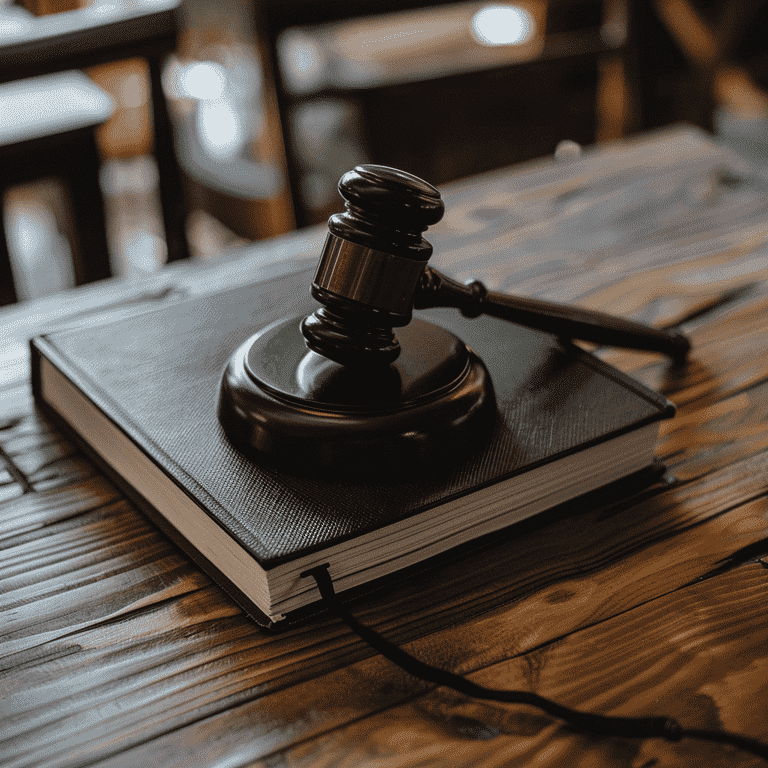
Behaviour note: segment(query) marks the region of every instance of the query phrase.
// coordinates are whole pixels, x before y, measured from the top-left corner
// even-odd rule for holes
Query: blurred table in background
[[[339,169],[364,161],[399,167],[438,184],[549,153],[562,138],[585,143],[622,136],[629,119],[629,99],[625,92],[625,59],[630,52],[627,0],[522,0],[504,5],[450,0],[406,0],[360,3],[349,0],[260,0],[256,4],[256,30],[264,55],[264,68],[274,82],[297,221],[301,224],[325,220],[332,205]]]
[[[444,188],[447,216],[431,232],[436,265],[460,278],[478,276],[492,288],[597,308],[657,325],[681,324],[694,343],[689,361],[678,368],[656,355],[603,349],[599,355],[675,401],[678,415],[663,425],[656,452],[670,470],[664,482],[624,498],[602,497],[574,505],[573,515],[524,532],[404,584],[354,601],[352,611],[420,658],[493,687],[529,689],[577,708],[622,715],[669,714],[688,727],[723,728],[768,740],[764,703],[768,694],[768,625],[764,617],[768,570],[768,181],[752,165],[694,130],[676,129],[602,147],[570,161],[547,160],[470,179]],[[178,264],[140,281],[107,281],[0,313],[0,670],[0,762],[6,768],[101,766],[222,767],[535,765],[604,768],[656,765],[697,768],[702,765],[757,766],[757,760],[726,746],[689,740],[677,744],[584,736],[533,709],[472,700],[417,681],[375,654],[337,621],[326,616],[276,635],[261,630],[116,491],[61,433],[35,411],[29,389],[26,339],[51,328],[96,323],[296,269],[317,258],[325,230],[316,227],[246,248],[218,266]]]
[[[768,119],[768,38],[765,33],[768,23],[768,2],[764,0],[654,0],[650,2],[633,2],[631,23],[637,42],[637,95],[644,127],[654,127],[676,121],[690,122],[710,130],[716,128],[721,116]]]

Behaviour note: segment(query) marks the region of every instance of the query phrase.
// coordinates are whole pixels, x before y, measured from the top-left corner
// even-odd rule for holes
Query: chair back
[[[176,49],[179,34],[182,0],[143,0],[137,3],[101,5],[37,17],[27,24],[5,25],[0,33],[0,83],[74,69],[79,69],[136,57],[146,58],[149,67],[154,137],[154,154],[157,161],[162,212],[169,262],[190,257],[185,227],[187,210],[182,191],[182,180],[176,156],[169,111],[162,85],[162,65],[164,58]]]

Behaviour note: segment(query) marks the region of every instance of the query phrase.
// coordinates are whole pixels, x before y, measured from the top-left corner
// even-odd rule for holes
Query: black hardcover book
[[[228,441],[217,419],[217,397],[221,373],[232,351],[257,330],[284,316],[307,314],[318,305],[307,295],[312,273],[304,270],[242,288],[194,299],[94,327],[51,333],[32,340],[33,388],[38,402],[58,417],[120,487],[262,624],[273,625],[307,611],[320,597],[313,579],[301,575],[314,566],[328,564],[338,592],[353,589],[421,563],[651,466],[660,421],[674,414],[672,403],[592,356],[543,333],[489,318],[465,319],[455,309],[416,313],[448,328],[471,346],[485,362],[494,383],[498,411],[485,442],[473,455],[458,452],[456,461],[436,470],[382,479],[342,474],[325,480],[301,467],[288,471],[245,456]]]

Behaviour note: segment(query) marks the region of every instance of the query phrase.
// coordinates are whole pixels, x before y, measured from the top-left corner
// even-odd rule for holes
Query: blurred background
[[[340,205],[335,186],[341,174],[361,161],[393,165],[440,185],[462,177],[553,154],[563,139],[585,146],[680,122],[701,126],[760,164],[768,162],[768,1],[738,0],[519,0],[486,3],[421,0],[0,0],[0,184],[5,242],[13,290],[0,291],[7,304],[108,275],[142,275],[176,259],[218,260],[241,245],[325,220]],[[102,218],[106,245],[92,244],[82,230],[97,233]],[[96,161],[86,159],[88,142],[95,141]],[[58,69],[80,79],[56,80]],[[52,158],[71,158],[62,171]],[[98,181],[89,189],[89,173]]]

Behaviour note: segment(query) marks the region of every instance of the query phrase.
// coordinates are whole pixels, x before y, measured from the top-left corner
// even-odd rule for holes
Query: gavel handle
[[[443,307],[456,307],[467,317],[475,317],[484,314],[563,337],[620,347],[661,352],[681,362],[691,348],[690,341],[682,331],[657,329],[638,323],[595,311],[490,291],[480,281],[471,281],[463,285],[427,265],[414,294],[414,308],[421,309]]]

